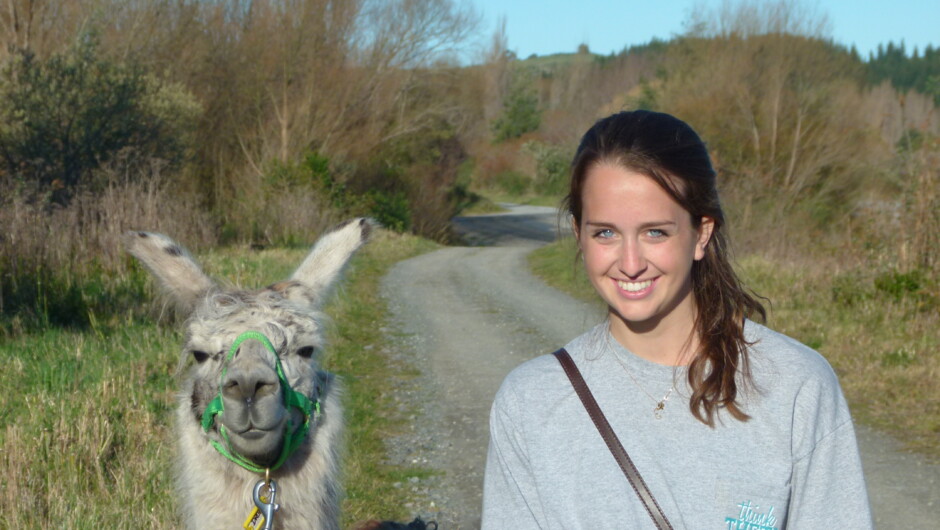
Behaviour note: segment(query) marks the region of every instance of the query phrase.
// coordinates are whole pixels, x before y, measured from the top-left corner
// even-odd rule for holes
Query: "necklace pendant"
[[[662,411],[664,410],[665,404],[663,401],[659,401],[654,409],[654,416],[656,420],[662,419]]]

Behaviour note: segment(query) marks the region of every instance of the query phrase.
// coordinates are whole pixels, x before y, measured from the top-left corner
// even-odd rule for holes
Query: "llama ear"
[[[307,301],[312,305],[317,305],[326,298],[332,285],[336,282],[351,257],[369,238],[376,225],[372,220],[365,218],[355,218],[332,229],[320,238],[306,258],[289,279],[301,283],[306,287]]]
[[[181,246],[169,238],[161,234],[144,232],[127,232],[124,237],[124,242],[129,252],[142,262],[160,282],[162,286],[172,297],[178,308],[186,314],[191,312],[202,297],[215,286],[214,282],[206,276],[190,254]]]

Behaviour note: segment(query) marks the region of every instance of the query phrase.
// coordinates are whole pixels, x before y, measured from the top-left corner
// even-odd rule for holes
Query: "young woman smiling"
[[[490,421],[491,437],[485,476],[483,528],[769,528],[871,528],[872,522],[851,418],[833,369],[817,352],[750,319],[765,319],[764,307],[743,286],[730,266],[714,172],[704,143],[686,123],[666,114],[634,110],[599,120],[584,136],[574,158],[570,192],[565,202],[589,279],[608,307],[608,320],[566,345],[567,351],[649,491],[651,502],[642,500],[644,488],[625,476],[554,355],[540,356],[515,369],[503,383],[495,399]]]

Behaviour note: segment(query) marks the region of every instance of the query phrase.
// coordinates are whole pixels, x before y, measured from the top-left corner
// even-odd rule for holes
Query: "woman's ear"
[[[715,222],[713,218],[705,216],[703,216],[697,231],[698,233],[698,237],[696,243],[694,258],[697,261],[703,259],[705,255],[705,250],[715,228]]]
[[[577,222],[573,216],[569,216],[573,233],[577,243],[580,248],[580,228]]]

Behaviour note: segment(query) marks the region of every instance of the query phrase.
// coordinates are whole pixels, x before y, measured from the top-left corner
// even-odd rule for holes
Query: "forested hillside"
[[[869,78],[876,83],[886,79],[891,81],[892,85],[901,90],[915,90],[921,93],[933,96],[935,104],[940,104],[940,50],[929,45],[923,50],[914,49],[912,53],[908,54],[903,43],[897,44],[890,42],[885,46],[879,46],[877,52],[868,59],[868,66]]]
[[[99,275],[126,267],[115,236],[132,226],[167,231],[194,247],[239,242],[260,246],[307,244],[323,228],[350,214],[370,214],[390,228],[449,242],[449,219],[484,194],[562,196],[570,157],[580,134],[597,118],[621,109],[646,108],[673,113],[692,124],[712,147],[739,252],[776,254],[796,261],[840,254],[840,265],[901,274],[915,271],[925,279],[916,289],[936,303],[940,224],[938,52],[930,48],[911,54],[892,42],[867,61],[829,38],[797,2],[729,4],[722,13],[696,12],[685,35],[597,57],[585,45],[573,53],[521,59],[509,52],[505,30],[497,28],[482,59],[466,65],[468,44],[490,31],[466,5],[450,0],[6,0],[0,14],[0,306],[5,334],[43,320],[85,325],[100,301],[77,287],[99,277],[101,299],[121,299]]]

